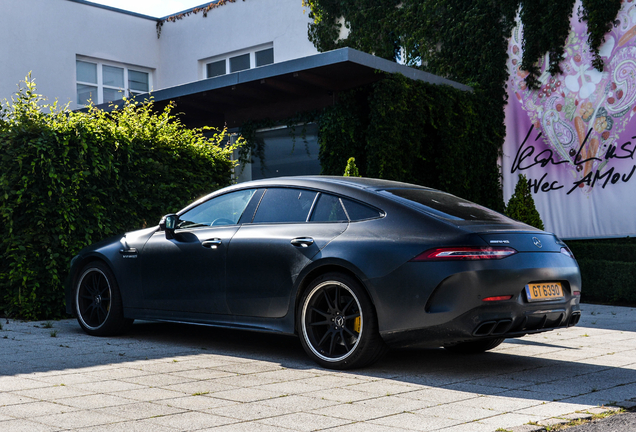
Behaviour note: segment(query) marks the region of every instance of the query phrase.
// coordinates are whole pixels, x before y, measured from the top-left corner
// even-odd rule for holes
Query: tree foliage
[[[111,235],[157,223],[162,214],[175,211],[197,196],[230,183],[234,163],[231,158],[234,147],[222,147],[226,132],[217,132],[207,139],[200,130],[187,130],[172,113],[172,105],[159,113],[153,113],[152,103],[141,105],[129,100],[120,111],[109,113],[90,107],[87,112],[71,112],[54,104],[45,104],[32,79],[28,78],[15,97],[0,106],[0,312],[31,319],[56,318],[63,314],[63,283],[72,257],[83,247]]]
[[[550,53],[550,73],[560,72],[558,64],[563,57],[565,41],[570,30],[570,20],[575,0],[303,0],[311,9],[311,17],[314,21],[309,27],[309,37],[320,52],[342,47],[352,47],[391,60],[402,59],[407,65],[421,68],[435,74],[488,90],[487,94],[498,100],[504,100],[503,90],[506,77],[506,45],[518,11],[524,27],[524,53],[522,67],[529,72],[527,82],[531,87],[536,86],[538,73],[537,61],[546,53]],[[621,6],[621,0],[582,0],[582,5],[578,13],[579,19],[587,22],[589,31],[589,44],[596,57],[594,66],[602,71],[602,63],[598,51]]]
[[[515,188],[515,190],[506,207],[505,214],[511,218],[543,230],[544,226],[539,213],[536,208],[532,196],[527,178],[523,175],[519,175],[519,179]]]
[[[354,157],[350,157],[347,162],[343,176],[354,177],[360,177],[359,171],[355,163],[355,159]]]

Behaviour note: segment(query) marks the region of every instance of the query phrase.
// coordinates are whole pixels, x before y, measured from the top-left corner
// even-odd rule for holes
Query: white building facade
[[[189,127],[227,127],[231,133],[238,132],[246,122],[260,122],[267,127],[255,131],[255,142],[259,143],[258,156],[241,168],[237,181],[288,175],[308,175],[321,173],[318,123],[291,125],[287,122],[302,113],[315,112],[337,103],[340,93],[378,81],[391,74],[399,73],[409,78],[437,84],[447,84],[469,91],[466,86],[402,65],[348,48],[320,54],[308,39],[309,10],[301,0],[220,0],[204,14],[196,8],[160,19],[109,7],[83,0],[0,0],[0,36],[2,55],[0,59],[0,101],[15,94],[18,84],[30,73],[36,84],[38,93],[73,110],[82,108],[91,102],[107,110],[119,106],[123,97],[151,92],[157,110],[174,101],[182,122]]]
[[[223,74],[307,56],[318,52],[307,38],[308,12],[300,0],[246,0],[226,3],[210,10],[205,18],[202,14],[191,14],[173,22],[164,22],[159,33],[157,26],[159,19],[112,8],[81,0],[1,0],[0,5],[0,38],[2,42],[0,65],[0,99],[10,98],[16,91],[18,83],[30,72],[35,80],[38,92],[51,101],[57,99],[61,104],[69,103],[71,109],[81,108],[90,100],[96,104],[117,100],[125,96],[163,89]]]

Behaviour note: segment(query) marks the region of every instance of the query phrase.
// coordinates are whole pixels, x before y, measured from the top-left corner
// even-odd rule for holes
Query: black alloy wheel
[[[305,293],[301,302],[298,327],[301,332],[301,342],[307,354],[324,367],[336,369],[346,369],[366,366],[378,360],[386,351],[386,347],[379,335],[376,314],[373,306],[366,293],[356,281],[344,275],[331,273],[314,280]]]
[[[99,336],[115,335],[125,331],[132,322],[132,320],[124,318],[121,298],[115,278],[109,268],[101,262],[93,262],[84,267],[77,281],[75,293],[75,310],[79,324],[88,334]]]

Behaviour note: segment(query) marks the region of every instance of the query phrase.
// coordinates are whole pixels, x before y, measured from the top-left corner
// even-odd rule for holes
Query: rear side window
[[[311,217],[311,222],[343,222],[352,221],[352,222],[380,217],[381,213],[376,209],[371,207],[345,198],[341,198],[329,194],[321,193],[316,204]]]
[[[284,188],[272,188],[266,190],[264,195],[253,219],[253,223],[274,223],[279,222],[283,223],[302,222],[306,222],[310,211],[317,194],[316,192],[298,189]]]
[[[348,222],[348,219],[343,207],[339,198],[335,196],[323,193],[319,197],[310,220],[313,222]]]
[[[444,192],[426,189],[389,189],[383,192],[385,192],[408,201],[424,211],[447,219],[462,220],[472,220],[502,222],[508,222],[511,220],[499,213],[477,204]]]
[[[351,221],[356,221],[368,219],[377,218],[381,216],[380,212],[376,209],[359,203],[348,199],[342,198],[342,202]]]

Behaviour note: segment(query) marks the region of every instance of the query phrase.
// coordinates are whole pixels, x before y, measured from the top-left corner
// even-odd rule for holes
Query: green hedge
[[[578,259],[581,270],[583,284],[581,297],[583,302],[595,302],[620,305],[636,305],[636,263],[591,259]]]
[[[636,305],[636,238],[624,238],[622,239],[610,239],[567,241],[568,245],[573,252],[581,268],[582,280],[582,301],[622,305]]]
[[[627,238],[623,239],[610,239],[567,241],[567,243],[577,258],[582,258],[593,259],[631,263],[636,263],[636,238]]]
[[[109,114],[91,107],[87,112],[70,112],[66,109],[44,104],[42,97],[36,94],[34,83],[28,78],[15,97],[0,108],[0,314],[31,319],[48,319],[60,317],[64,313],[63,282],[67,274],[70,260],[82,247],[114,234],[129,230],[157,224],[163,214],[177,210],[195,197],[230,183],[233,164],[231,160],[232,147],[222,148],[223,133],[217,133],[210,139],[204,137],[201,132],[186,129],[171,113],[172,106],[157,114],[152,112],[152,104],[138,105],[128,100],[123,109]]]

